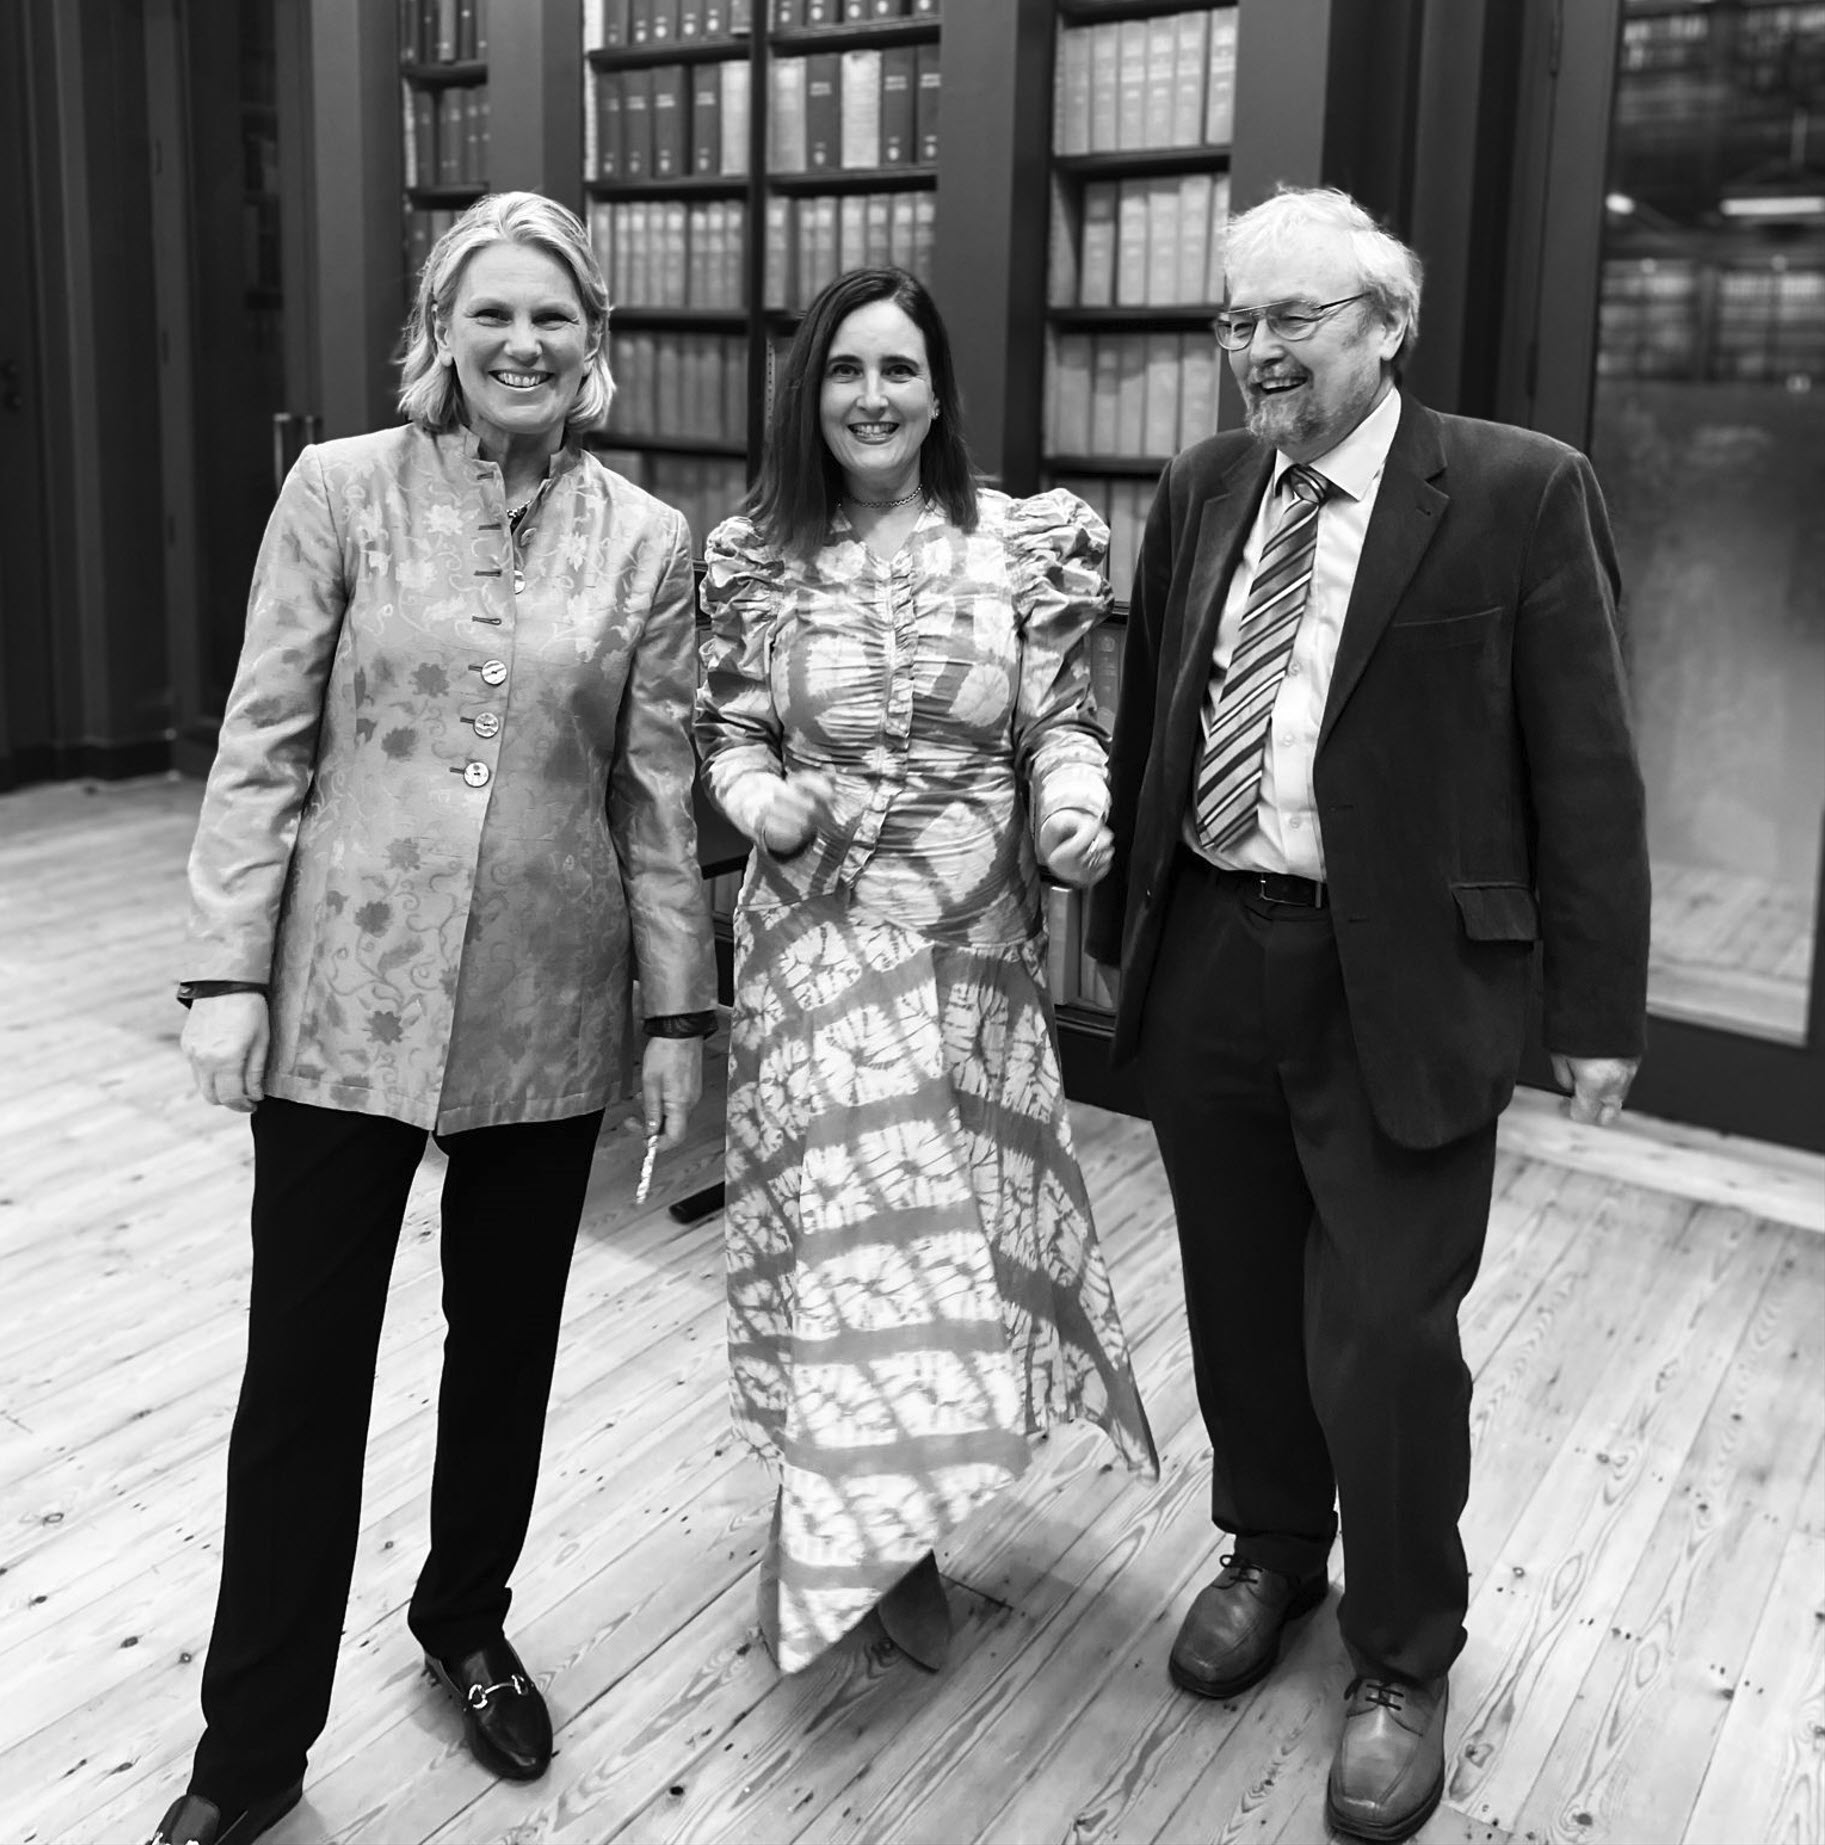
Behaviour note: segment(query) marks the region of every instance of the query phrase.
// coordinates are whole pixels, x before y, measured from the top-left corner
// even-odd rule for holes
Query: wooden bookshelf
[[[489,174],[489,129],[488,0],[398,0],[395,12],[401,107],[404,263],[407,299],[415,292],[420,270],[433,245],[460,212],[486,192]]]

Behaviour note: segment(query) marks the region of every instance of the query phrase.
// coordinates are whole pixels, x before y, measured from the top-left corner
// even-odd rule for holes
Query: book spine
[[[1181,189],[1177,178],[1162,178],[1149,182],[1147,194],[1148,247],[1146,300],[1153,305],[1171,304],[1178,298],[1178,285]]]
[[[1082,195],[1082,234],[1079,285],[1081,305],[1101,307],[1114,305],[1117,250],[1118,187],[1114,181],[1095,181],[1084,184]]]
[[[886,266],[891,260],[890,195],[883,193],[865,194],[865,235],[862,261],[868,267]]]
[[[654,66],[651,72],[651,112],[653,151],[652,174],[655,179],[673,179],[681,177],[689,171],[690,152],[686,76],[684,67],[679,65]]]
[[[1118,112],[1116,148],[1123,151],[1140,150],[1147,147],[1151,138],[1148,124],[1149,22],[1143,19],[1119,22],[1117,82]]]
[[[1227,145],[1233,137],[1233,118],[1236,65],[1237,10],[1232,6],[1219,9],[1210,15],[1208,80],[1204,133],[1205,143],[1212,145]]]
[[[850,193],[840,199],[838,209],[838,238],[836,268],[838,273],[866,265],[866,195]]]
[[[936,165],[938,157],[941,80],[939,46],[921,43],[916,49],[915,135],[918,165]]]
[[[815,54],[805,60],[805,170],[816,171],[839,165],[841,124],[840,81],[841,60],[837,54]]]
[[[720,75],[721,102],[720,173],[729,177],[744,177],[749,171],[749,141],[751,129],[750,100],[750,71],[747,61],[732,59],[717,65]]]
[[[1177,448],[1184,448],[1215,433],[1219,360],[1212,342],[1189,338],[1184,341],[1180,362],[1179,421],[1175,439]]]
[[[889,47],[881,56],[880,165],[899,166],[911,163],[915,153],[915,107],[916,57],[912,46]]]
[[[1107,336],[1091,340],[1090,453],[1109,456],[1118,453],[1118,420],[1120,345],[1118,336]]]
[[[1118,360],[1116,453],[1125,457],[1139,457],[1145,455],[1146,379],[1146,335],[1117,335],[1114,342],[1118,348]]]
[[[897,192],[890,195],[888,260],[892,265],[910,270],[915,259],[915,193]]]
[[[1115,300],[1117,306],[1141,306],[1147,302],[1148,257],[1149,181],[1120,181],[1117,203]]]
[[[911,273],[929,284],[933,271],[935,240],[936,198],[932,192],[919,192],[914,197],[914,219],[912,260],[909,266]]]
[[[1092,335],[1064,330],[1056,338],[1054,360],[1054,453],[1080,456],[1093,452],[1092,423]]]
[[[654,151],[653,116],[653,72],[647,69],[631,69],[622,73],[623,176],[631,182],[652,178]]]
[[[1176,333],[1156,332],[1145,335],[1145,401],[1140,453],[1166,460],[1176,452],[1180,417],[1181,373],[1181,337]]]
[[[1211,174],[1200,173],[1185,176],[1179,181],[1177,262],[1172,299],[1182,304],[1200,304],[1211,300],[1205,292],[1209,265],[1210,214],[1213,189]]]
[[[1090,107],[1090,143],[1086,151],[1096,153],[1116,151],[1119,147],[1120,111],[1120,25],[1113,22],[1101,22],[1087,29]]]
[[[1079,244],[1066,187],[1054,175],[1048,185],[1049,219],[1047,250],[1047,305],[1053,307],[1067,307],[1079,304]]]
[[[1193,11],[1177,15],[1173,66],[1169,145],[1176,147],[1195,147],[1203,140],[1205,92],[1207,83],[1209,13]]]
[[[700,176],[716,175],[722,171],[722,83],[720,66],[709,62],[691,67],[691,104],[689,125],[691,141],[690,172]]]
[[[847,170],[874,170],[882,165],[882,118],[883,59],[880,50],[858,49],[842,53],[840,88],[840,165]]]
[[[769,168],[776,173],[797,173],[805,171],[807,162],[806,93],[806,58],[782,58],[772,65],[772,114],[770,120]]]

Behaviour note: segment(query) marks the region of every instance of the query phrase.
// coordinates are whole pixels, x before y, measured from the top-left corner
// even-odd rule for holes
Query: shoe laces
[[[1369,1677],[1359,1677],[1352,1680],[1346,1692],[1346,1698],[1354,1698],[1359,1688],[1365,1688],[1366,1702],[1386,1708],[1397,1715],[1402,1711],[1407,1694],[1407,1687],[1399,1681]]]
[[[1254,1584],[1261,1581],[1265,1572],[1264,1567],[1234,1552],[1221,1554],[1219,1558],[1220,1567],[1229,1573],[1234,1584]]]

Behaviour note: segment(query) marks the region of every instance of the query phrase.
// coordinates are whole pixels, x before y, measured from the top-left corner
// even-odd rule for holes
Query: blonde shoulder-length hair
[[[610,306],[606,285],[582,222],[565,207],[539,194],[521,191],[487,195],[468,208],[438,241],[425,262],[403,333],[398,408],[406,420],[431,433],[444,433],[464,423],[464,398],[454,367],[439,363],[437,334],[448,325],[463,269],[478,250],[509,241],[537,248],[557,261],[571,275],[586,323],[591,350],[580,389],[566,421],[566,438],[599,426],[607,417],[615,388],[609,365],[607,331]]]

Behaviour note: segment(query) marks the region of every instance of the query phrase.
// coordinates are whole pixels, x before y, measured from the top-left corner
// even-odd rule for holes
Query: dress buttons
[[[480,788],[486,785],[491,778],[491,770],[487,764],[479,761],[470,761],[465,766],[462,773],[465,783],[472,788]]]
[[[513,588],[516,595],[523,594],[526,586],[526,580],[523,571],[516,569],[513,578]]]
[[[491,686],[499,686],[506,681],[508,674],[507,664],[497,659],[490,659],[481,666],[480,673],[483,682]]]
[[[497,735],[501,727],[499,717],[491,712],[482,712],[473,719],[473,726],[476,736],[483,739],[490,739]]]

